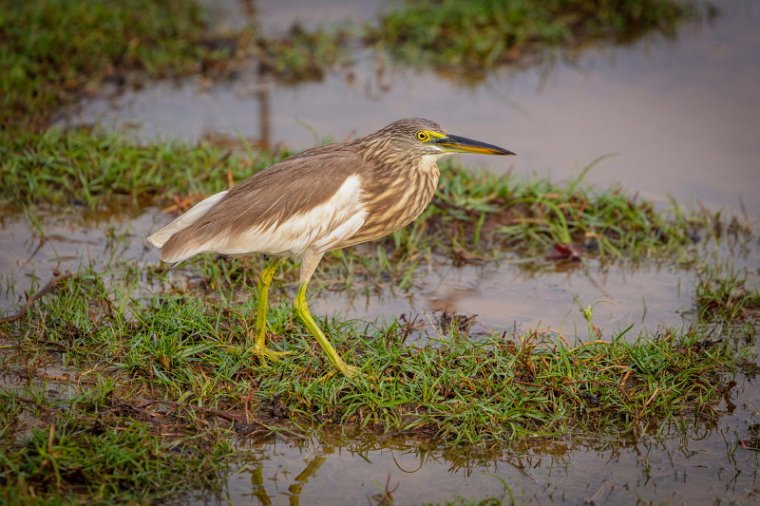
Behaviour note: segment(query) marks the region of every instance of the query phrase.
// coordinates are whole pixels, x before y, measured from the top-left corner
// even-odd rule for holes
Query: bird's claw
[[[283,357],[294,353],[290,351],[275,351],[265,347],[260,348],[254,348],[254,354],[257,355],[262,366],[266,366],[267,362],[267,359],[273,362],[277,362]]]
[[[357,367],[343,363],[337,368],[333,369],[324,375],[320,380],[322,382],[326,381],[334,376],[339,373],[343,374],[346,378],[350,379],[357,376],[361,369]]]
[[[335,376],[335,375],[340,373],[349,379],[357,376],[360,371],[360,368],[343,363],[339,368],[335,368],[331,370],[319,378],[319,382],[323,384],[324,383]]]
[[[344,369],[340,371],[348,378],[351,378],[355,376],[360,372],[360,368],[355,366],[344,364]]]

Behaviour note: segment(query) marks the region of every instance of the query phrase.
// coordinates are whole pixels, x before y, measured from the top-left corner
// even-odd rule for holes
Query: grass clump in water
[[[506,249],[531,257],[543,257],[557,248],[570,247],[565,256],[570,260],[574,255],[595,256],[602,258],[629,259],[676,257],[678,252],[701,240],[700,232],[704,231],[705,237],[711,237],[711,226],[718,216],[708,212],[684,212],[675,205],[670,209],[658,209],[650,202],[631,195],[620,188],[600,190],[589,187],[582,181],[589,169],[584,170],[575,180],[560,184],[544,179],[520,181],[510,176],[500,176],[488,173],[473,173],[451,163],[443,168],[440,186],[432,205],[423,217],[404,233],[419,234],[422,229],[439,242],[463,253],[466,261],[469,252],[481,254],[491,249]],[[738,234],[742,227],[734,227]]]
[[[95,0],[29,1],[0,0],[0,129],[15,130],[38,129],[45,124],[56,109],[69,101],[91,83],[107,77],[118,77],[124,70],[141,70],[153,78],[199,71],[232,56],[232,48],[224,45],[207,43],[204,16],[197,2],[189,0],[130,0],[111,2]]]
[[[699,320],[704,322],[713,321],[719,321],[729,324],[751,320],[760,321],[760,292],[752,285],[748,272],[743,272],[727,260],[699,265],[695,299],[695,304]]]
[[[262,70],[273,74],[275,78],[285,83],[292,84],[313,80],[322,80],[327,70],[345,59],[346,53],[346,46],[351,36],[349,30],[345,27],[338,27],[332,30],[323,29],[307,30],[298,24],[294,24],[286,35],[279,37],[257,37],[253,56],[260,61]]]
[[[671,0],[482,0],[463,2],[452,0],[404,0],[399,6],[384,15],[379,26],[372,35],[377,40],[382,42],[404,61],[425,62],[451,69],[487,69],[497,64],[519,59],[526,51],[538,46],[575,46],[597,39],[628,40],[646,31],[655,30],[672,33],[677,23],[689,10],[682,2]]]
[[[29,385],[0,391],[0,415],[7,423],[0,436],[0,496],[4,504],[29,504],[48,499],[75,503],[84,500],[88,503],[147,502],[175,499],[177,495],[198,489],[219,490],[224,482],[225,458],[231,451],[226,440],[206,434],[180,435],[173,426],[174,435],[162,434],[161,423],[138,419],[140,414],[128,405],[116,405],[108,401],[113,394],[113,382],[104,378],[102,384],[93,387],[68,385],[68,391],[76,391],[75,395],[54,399]],[[37,426],[28,431],[24,425],[33,419]]]
[[[58,290],[28,311],[26,319],[6,325],[4,330],[20,347],[5,363],[9,371],[17,370],[29,350],[50,345],[64,353],[69,367],[90,371],[93,378],[108,376],[115,382],[109,403],[116,404],[182,407],[176,422],[202,426],[209,413],[273,430],[307,431],[310,426],[339,424],[342,428],[429,436],[445,444],[504,443],[532,434],[555,436],[583,431],[634,435],[685,415],[714,417],[737,366],[737,352],[730,335],[720,340],[696,329],[682,333],[669,332],[628,341],[622,335],[570,345],[560,336],[535,333],[510,337],[498,334],[472,340],[456,323],[423,345],[405,343],[413,329],[401,321],[372,331],[355,323],[321,322],[339,352],[363,369],[355,379],[327,374],[332,368],[287,305],[272,309],[269,322],[273,345],[295,353],[272,367],[262,367],[250,353],[250,327],[257,302],[252,298],[241,303],[171,292],[137,300],[134,295],[140,280],[104,282],[101,274],[84,271],[67,280]]]
[[[42,134],[23,134],[0,143],[0,199],[7,205],[51,205],[55,206],[82,205],[92,209],[115,204],[123,205],[125,196],[137,207],[153,202],[167,205],[173,202],[173,197],[207,194],[226,189],[229,180],[239,181],[249,174],[273,163],[276,159],[260,151],[252,152],[244,159],[217,148],[204,145],[193,147],[180,143],[168,143],[140,146],[128,142],[118,134],[93,133],[85,130],[62,131],[58,129],[51,129]]]
[[[194,0],[128,0],[117,2],[97,0],[28,1],[0,0],[0,130],[15,134],[30,130],[41,131],[60,107],[69,103],[84,92],[96,91],[105,80],[120,86],[131,79],[176,77],[200,72],[213,77],[232,76],[242,60],[249,57],[261,63],[261,70],[287,82],[321,79],[326,69],[340,60],[348,34],[346,29],[306,31],[297,26],[281,38],[264,36],[251,27],[227,34],[212,33],[208,25],[208,15],[201,4]]]
[[[422,348],[399,344],[397,335],[387,331],[388,340],[366,339],[361,346],[345,341],[339,344],[350,356],[361,357],[362,373],[355,381],[319,381],[310,368],[292,368],[280,375],[259,377],[259,386],[267,399],[273,393],[289,416],[308,424],[332,423],[364,430],[427,436],[449,445],[503,443],[531,435],[554,437],[574,433],[605,433],[627,436],[659,430],[664,422],[683,416],[716,416],[721,394],[730,388],[732,353],[725,343],[704,341],[697,333],[677,337],[667,334],[628,343],[624,340],[569,345],[553,337],[534,335],[521,336],[516,342],[497,337],[474,341],[453,334]]]

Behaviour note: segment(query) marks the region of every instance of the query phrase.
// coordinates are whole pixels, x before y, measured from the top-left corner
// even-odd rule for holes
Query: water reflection
[[[389,437],[380,439],[328,437],[322,442],[310,440],[299,444],[282,440],[245,448],[252,455],[229,479],[225,500],[238,504],[375,504],[390,500],[395,504],[417,504],[464,498],[471,500],[495,499],[508,501],[514,498],[520,504],[630,504],[633,496],[644,502],[672,502],[684,504],[746,503],[758,492],[753,488],[760,465],[757,452],[738,452],[732,430],[699,423],[685,431],[666,425],[663,430],[672,437],[663,439],[644,435],[637,440],[618,440],[614,437],[569,437],[565,440],[527,439],[514,448],[483,448],[479,453],[462,448],[443,452],[423,441]],[[217,501],[207,497],[201,501],[207,504]]]
[[[639,267],[623,266],[604,267],[590,260],[587,265],[571,271],[542,270],[538,272],[507,263],[479,266],[452,267],[444,265],[424,266],[418,271],[414,289],[410,292],[388,289],[378,293],[349,294],[345,293],[323,294],[312,302],[312,309],[319,314],[336,314],[342,318],[376,321],[381,325],[404,314],[407,321],[415,320],[419,334],[436,336],[450,332],[446,325],[440,328],[444,314],[461,319],[476,316],[473,326],[469,327],[469,335],[476,336],[498,329],[521,334],[537,329],[574,338],[585,339],[589,337],[589,325],[581,310],[591,307],[594,325],[603,329],[605,338],[611,338],[625,331],[628,338],[634,339],[643,332],[655,333],[665,328],[680,328],[690,321],[696,281],[695,272],[667,266],[648,265]]]

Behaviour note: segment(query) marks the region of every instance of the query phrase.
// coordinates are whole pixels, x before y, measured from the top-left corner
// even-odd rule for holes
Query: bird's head
[[[435,155],[442,156],[458,153],[469,153],[499,155],[515,155],[512,151],[500,147],[446,132],[440,125],[432,121],[419,118],[398,120],[375,134],[385,138],[392,146],[408,155]]]

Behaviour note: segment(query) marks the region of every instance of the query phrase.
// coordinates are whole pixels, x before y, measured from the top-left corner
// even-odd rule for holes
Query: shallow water
[[[757,495],[758,453],[740,451],[730,456],[735,435],[728,429],[691,433],[688,447],[681,447],[675,438],[659,441],[643,436],[635,446],[622,443],[611,449],[601,441],[583,440],[547,444],[539,442],[521,451],[508,452],[486,462],[468,462],[460,456],[445,455],[435,450],[426,450],[408,442],[385,443],[382,449],[348,449],[338,441],[327,444],[311,441],[302,446],[278,441],[249,449],[252,457],[229,479],[226,499],[235,504],[292,504],[300,499],[301,504],[374,504],[387,487],[396,505],[451,501],[457,497],[475,500],[498,498],[508,504],[511,495],[520,504],[669,504],[750,504]],[[198,503],[216,501],[208,497]]]
[[[157,262],[157,256],[144,240],[147,232],[154,228],[166,218],[155,209],[133,215],[117,215],[85,211],[65,215],[40,213],[37,217],[42,231],[35,230],[25,216],[18,214],[2,217],[0,223],[0,313],[13,313],[25,299],[25,295],[46,284],[56,271],[62,272],[69,271],[74,272],[83,267],[92,266],[102,268],[113,264],[122,259]]]
[[[437,317],[444,313],[450,315],[477,316],[475,324],[469,331],[471,335],[496,329],[524,333],[534,329],[552,330],[570,338],[588,338],[588,327],[580,309],[592,306],[594,324],[604,329],[606,338],[625,331],[627,336],[633,339],[643,331],[654,332],[664,327],[677,328],[685,323],[693,301],[695,278],[693,273],[670,268],[650,266],[638,269],[614,268],[606,272],[593,266],[568,272],[530,272],[513,265],[492,265],[494,266],[457,268],[444,266],[434,269],[420,269],[415,288],[408,293],[387,291],[375,296],[320,295],[310,307],[319,315],[338,311],[339,316],[370,321],[391,321],[402,314],[435,329]]]
[[[290,87],[245,74],[237,81],[210,85],[199,78],[155,84],[119,95],[89,98],[62,116],[60,124],[94,123],[129,132],[141,141],[176,138],[196,141],[207,135],[227,134],[299,149],[321,141],[323,136],[341,139],[373,130],[403,116],[426,116],[461,134],[503,145],[519,153],[513,159],[466,157],[466,165],[570,180],[595,158],[614,153],[592,169],[586,180],[602,188],[614,184],[663,204],[671,194],[682,202],[747,214],[756,225],[760,216],[760,85],[760,3],[739,0],[721,2],[722,14],[710,23],[685,25],[674,41],[651,36],[630,46],[589,49],[574,57],[538,67],[498,70],[474,86],[427,71],[396,67],[388,59],[369,52],[357,55],[355,66],[328,74],[324,81]],[[759,500],[758,453],[737,447],[759,415],[760,391],[752,381],[740,377],[733,401],[736,406],[712,427],[692,426],[687,437],[642,438],[636,445],[573,438],[549,445],[539,442],[473,463],[411,441],[374,441],[363,451],[354,451],[365,443],[356,439],[314,440],[301,444],[280,440],[248,448],[252,458],[231,475],[225,497],[199,500],[240,504],[330,503],[336,504],[372,503],[388,484],[397,505],[465,498],[515,497],[518,503],[619,504],[649,503],[694,504],[746,504]],[[421,269],[412,292],[385,292],[367,297],[326,293],[312,301],[313,313],[366,320],[419,317],[433,328],[440,311],[478,316],[475,331],[551,328],[571,337],[584,337],[588,330],[579,308],[592,305],[595,323],[609,336],[633,325],[629,337],[689,321],[695,282],[694,272],[649,265],[633,270],[614,267],[603,269],[589,261],[585,266],[565,271],[531,273],[511,264]],[[120,256],[148,263],[157,262],[156,252],[145,247],[142,237],[169,218],[155,209],[136,216],[91,221],[86,217],[44,219],[47,240],[40,245],[23,217],[7,217],[0,227],[0,270],[3,288],[9,278],[17,283],[16,291],[0,293],[0,311],[11,311],[35,275],[44,284],[54,268],[67,269]],[[245,18],[246,3],[226,0],[219,5],[230,14],[219,23],[234,27],[252,20],[272,30],[285,29],[295,17],[311,24],[315,16],[291,2],[256,2],[256,18]],[[321,21],[371,18],[377,8],[376,2],[325,1],[318,4]]]

